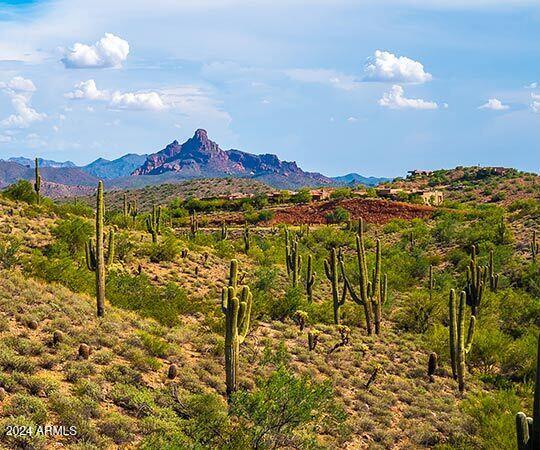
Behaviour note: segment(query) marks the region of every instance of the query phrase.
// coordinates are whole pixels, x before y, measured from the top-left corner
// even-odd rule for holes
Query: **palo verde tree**
[[[249,329],[252,303],[252,295],[248,286],[238,286],[238,261],[233,259],[230,264],[229,282],[227,287],[222,289],[222,300],[221,305],[222,311],[225,315],[225,353],[226,387],[227,398],[229,402],[233,393],[237,391],[237,375],[239,368],[239,347],[244,341]]]

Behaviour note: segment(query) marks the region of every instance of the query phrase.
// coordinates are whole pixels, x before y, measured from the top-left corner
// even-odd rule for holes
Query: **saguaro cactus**
[[[487,272],[485,266],[480,266],[477,261],[477,248],[473,244],[471,252],[471,259],[467,271],[467,283],[465,288],[467,304],[471,309],[471,313],[474,317],[477,315],[479,306],[480,306],[483,295]]]
[[[153,206],[151,215],[147,217],[146,222],[147,230],[151,235],[153,243],[157,243],[159,232],[160,234],[161,218],[161,206],[156,207],[154,204]]]
[[[228,236],[228,229],[227,225],[225,221],[224,220],[221,224],[221,235],[220,233],[221,240],[226,240]]]
[[[126,224],[129,217],[129,206],[128,202],[127,195],[125,192],[123,195],[123,217]]]
[[[463,291],[460,293],[459,306],[456,305],[456,297],[454,289],[450,290],[449,305],[450,326],[449,328],[450,346],[451,366],[454,379],[457,379],[460,392],[464,391],[465,360],[466,356],[471,350],[476,320],[475,316],[471,314],[466,339],[464,332],[466,293]]]
[[[437,358],[438,360],[437,353],[433,352],[429,354],[428,367],[428,373],[429,381],[432,382],[434,381],[434,375],[437,368]]]
[[[252,295],[248,286],[238,286],[238,260],[232,260],[230,264],[229,285],[222,292],[222,311],[225,315],[225,355],[226,377],[226,391],[229,402],[232,394],[237,390],[237,375],[239,367],[239,346],[245,339],[249,328],[252,303]]]
[[[197,214],[193,211],[190,215],[190,232],[192,237],[196,237],[197,233],[198,233],[199,225]]]
[[[431,264],[429,267],[429,282],[428,286],[429,290],[429,297],[431,301],[432,299],[434,287],[433,267]]]
[[[369,279],[369,275],[365,251],[363,232],[363,220],[360,218],[358,230],[359,231],[356,237],[356,243],[358,266],[360,281],[359,291],[356,292],[347,276],[344,264],[341,262],[341,268],[345,282],[345,285],[355,303],[363,306],[365,316],[367,332],[370,336],[373,332],[373,323],[374,321],[376,334],[380,334],[381,329],[382,309],[382,305],[386,301],[387,293],[387,280],[386,275],[381,285],[381,271],[382,261],[380,240],[376,240],[376,255],[375,266],[373,270],[372,280]]]
[[[287,271],[292,281],[292,285],[297,287],[300,276],[300,271],[302,260],[299,250],[299,242],[297,238],[292,238],[289,233],[289,230],[285,230],[285,243],[286,261]]]
[[[307,298],[309,303],[312,303],[313,299],[313,287],[315,280],[315,276],[316,274],[313,269],[312,262],[312,255],[308,255],[307,263],[306,282],[306,290]]]
[[[41,178],[38,158],[35,158],[35,178],[34,189],[36,193],[37,204],[39,205],[41,202],[41,197],[40,193],[41,187]]]
[[[490,289],[493,292],[497,292],[499,281],[499,274],[494,273],[493,251],[494,250],[491,250],[489,255],[488,274]]]
[[[540,448],[540,336],[539,334],[538,343],[536,373],[536,378],[534,398],[533,409],[533,417],[527,417],[525,413],[521,412],[517,413],[516,418],[516,426],[518,450],[535,450]]]
[[[96,289],[97,311],[98,317],[102,317],[104,313],[105,287],[105,266],[104,243],[104,229],[103,231],[104,213],[103,183],[100,179],[96,197],[96,236],[95,241],[89,240],[86,245],[86,260],[88,269],[95,272],[96,280]],[[109,253],[114,258],[114,233],[109,235],[110,243]],[[107,258],[112,261],[112,258]]]
[[[247,224],[246,224],[243,231],[242,238],[243,236],[244,250],[245,254],[249,254],[248,253],[250,249],[251,241],[250,230]]]
[[[533,230],[532,234],[532,238],[530,246],[532,259],[534,263],[536,260],[536,258],[540,250],[540,245],[537,241],[537,235],[536,230]]]
[[[340,309],[345,303],[347,289],[346,288],[346,282],[344,281],[341,297],[339,291],[339,277],[338,258],[338,254],[335,247],[331,249],[329,259],[324,260],[325,273],[331,284],[331,287],[333,303],[334,323],[339,326],[341,320],[340,315]]]

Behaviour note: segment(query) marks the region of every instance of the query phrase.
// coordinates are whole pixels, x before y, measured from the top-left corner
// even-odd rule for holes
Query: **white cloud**
[[[421,99],[412,99],[404,97],[404,91],[402,86],[398,85],[393,85],[390,91],[383,94],[382,98],[378,102],[379,106],[387,107],[391,109],[404,109],[409,108],[414,109],[429,110],[438,109],[438,104],[434,102]]]
[[[530,106],[533,112],[538,113],[540,113],[540,94],[531,93],[531,104]]]
[[[529,84],[525,86],[523,86],[527,89],[535,89],[539,86],[538,82],[533,82]]]
[[[478,109],[486,109],[498,111],[510,109],[508,105],[504,105],[500,100],[493,98],[492,99],[488,99],[488,100],[485,104],[481,105]]]
[[[55,124],[52,128],[54,132],[58,132],[59,131],[59,127],[56,125]]]
[[[8,89],[14,92],[35,92],[36,88],[32,80],[28,79],[18,76],[17,76],[6,82],[0,82],[0,88]]]
[[[110,97],[110,93],[107,91],[102,91],[98,89],[94,80],[90,78],[90,80],[80,82],[75,85],[75,90],[64,95],[65,97],[70,99],[101,100],[108,100]]]
[[[424,66],[419,62],[403,56],[398,57],[391,53],[386,51],[376,50],[374,56],[368,60],[364,68],[364,81],[394,82],[409,83],[422,83],[432,80],[432,75],[424,70]]]
[[[116,90],[112,96],[110,106],[116,108],[130,110],[150,110],[157,111],[165,109],[167,107],[160,95],[156,92],[130,93],[122,93]]]
[[[0,122],[0,126],[7,128],[25,128],[29,126],[34,122],[41,121],[46,118],[46,114],[38,112],[29,105],[33,94],[37,90],[32,80],[17,76],[6,82],[0,84],[6,94],[10,99],[13,108],[16,112]]]
[[[333,70],[321,69],[289,69],[284,72],[287,76],[293,80],[308,83],[315,83],[328,85],[340,89],[347,90],[351,90],[357,87],[357,83],[354,77]]]
[[[66,50],[62,61],[66,68],[96,68],[121,67],[123,62],[126,60],[129,53],[129,43],[123,39],[111,33],[105,33],[104,37],[92,45],[88,45],[76,42],[71,49]]]
[[[347,118],[347,122],[352,123],[354,123],[358,121],[358,119],[354,117],[350,116],[352,117],[349,117]]]
[[[148,110],[159,111],[167,108],[165,101],[159,93],[151,91],[149,92],[125,92],[115,91],[111,93],[107,90],[100,90],[93,79],[78,83],[72,92],[65,93],[64,97],[75,100],[107,101],[112,109],[135,110]]]
[[[12,137],[8,135],[4,135],[0,134],[0,143],[8,143],[12,141]]]

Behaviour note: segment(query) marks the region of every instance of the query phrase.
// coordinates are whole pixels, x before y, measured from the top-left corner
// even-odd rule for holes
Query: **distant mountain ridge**
[[[38,158],[38,162],[41,167],[49,167],[60,168],[67,167],[72,168],[77,167],[76,164],[70,161],[60,162],[52,160],[48,160],[40,158]],[[23,157],[11,157],[6,161],[17,163],[24,166],[30,167],[34,167],[35,162],[34,159]]]
[[[114,160],[108,160],[103,158],[99,158],[85,166],[81,167],[82,170],[98,178],[107,180],[126,176],[132,173],[136,169],[144,163],[147,158],[147,155],[127,154]]]
[[[79,167],[70,161],[62,162],[39,159],[42,170],[42,180],[59,185],[82,187],[96,186],[98,179],[104,179],[107,189],[128,189],[167,183],[173,184],[196,178],[223,178],[227,177],[250,178],[279,189],[298,189],[304,187],[339,186],[351,186],[357,184],[372,186],[389,180],[385,178],[366,177],[353,173],[340,177],[331,178],[320,173],[303,171],[295,162],[283,161],[273,154],[254,154],[234,149],[222,150],[217,143],[209,139],[206,130],[198,129],[191,138],[182,144],[175,140],[158,152],[147,155],[141,155],[130,153],[113,160],[99,158],[89,164]],[[34,178],[34,160],[18,156],[5,161],[0,160],[0,189],[22,178],[30,180]],[[69,188],[63,188],[62,192],[70,192]],[[74,192],[78,192],[82,189],[70,189]]]
[[[229,150],[222,150],[217,143],[209,139],[206,130],[197,129],[193,137],[181,144],[176,139],[159,152],[149,155],[144,163],[132,173],[133,176],[148,175],[159,175],[170,172],[181,178],[198,178],[231,176],[255,178],[278,188],[297,188],[307,186],[315,186],[334,185],[334,180],[319,173],[306,172],[299,168],[295,162],[281,161],[276,155],[270,154],[257,155],[233,149]]]
[[[391,181],[393,178],[375,177],[365,177],[356,173],[350,173],[343,176],[331,177],[336,183],[350,185],[362,184],[363,185],[372,187],[384,182]]]

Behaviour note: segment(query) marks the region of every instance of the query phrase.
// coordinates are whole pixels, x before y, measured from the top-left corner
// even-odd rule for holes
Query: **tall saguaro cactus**
[[[329,259],[325,260],[324,263],[325,273],[331,284],[331,287],[333,303],[334,323],[339,326],[341,320],[340,315],[340,309],[345,303],[347,288],[344,280],[344,284],[341,297],[339,293],[339,277],[338,254],[335,247],[333,247],[330,252]],[[339,257],[340,261],[341,257]]]
[[[471,252],[471,259],[467,271],[467,284],[465,289],[467,304],[471,309],[471,313],[474,317],[477,315],[479,306],[480,306],[483,295],[487,272],[486,271],[486,267],[478,264],[477,259],[477,248],[473,244]]]
[[[306,282],[306,290],[307,298],[309,303],[312,303],[313,299],[313,287],[315,280],[315,275],[316,275],[313,269],[312,260],[312,255],[308,255],[307,263]]]
[[[229,402],[232,394],[237,390],[237,375],[239,368],[239,347],[244,341],[249,329],[252,303],[252,295],[248,286],[238,286],[238,260],[232,260],[230,264],[229,284],[222,292],[222,311],[225,315],[225,355],[226,377],[226,391]]]
[[[476,319],[475,315],[471,315],[466,338],[464,329],[465,319],[466,292],[462,291],[459,297],[459,305],[456,305],[457,301],[454,289],[450,290],[449,305],[449,312],[450,324],[449,328],[450,346],[451,366],[454,379],[457,379],[460,393],[464,391],[465,360],[466,356],[470,351],[472,347],[472,343],[475,327]]]
[[[247,224],[246,224],[244,228],[242,236],[243,238],[244,246],[244,250],[245,254],[248,254],[250,249],[251,243],[250,229],[249,228]]]
[[[198,233],[199,225],[197,214],[193,211],[190,215],[190,231],[192,238],[196,237],[197,233]]]
[[[291,278],[293,286],[297,286],[300,276],[300,271],[302,260],[299,250],[299,243],[298,239],[290,236],[289,230],[285,230],[285,242],[286,262],[287,272]]]
[[[489,254],[488,275],[490,290],[493,292],[497,292],[499,281],[499,274],[494,272],[493,251],[492,249]]]
[[[103,182],[99,180],[96,198],[96,235],[95,240],[89,240],[86,244],[86,260],[88,269],[95,272],[96,282],[96,290],[97,312],[98,317],[102,317],[104,313],[105,287],[105,266],[104,243],[104,210],[103,187]],[[111,262],[114,257],[114,231],[111,230],[109,237],[109,252],[108,261]]]
[[[34,189],[36,193],[37,202],[38,206],[41,202],[41,197],[40,193],[41,189],[41,178],[38,158],[35,158],[35,178]]]
[[[540,250],[540,245],[537,241],[537,234],[536,230],[533,230],[531,244],[530,243],[531,254],[533,262],[536,262],[536,258]]]
[[[151,215],[147,217],[146,222],[147,230],[151,235],[153,243],[157,243],[159,232],[160,234],[161,218],[161,206],[156,207],[154,204],[153,206]]]
[[[387,293],[387,279],[385,275],[383,284],[381,284],[382,262],[380,239],[376,241],[376,259],[372,278],[370,281],[366,257],[363,232],[363,220],[360,218],[356,243],[358,269],[360,280],[360,284],[358,292],[356,292],[346,274],[345,265],[341,262],[341,268],[347,289],[355,303],[363,306],[365,316],[367,332],[370,336],[373,332],[373,323],[375,326],[375,333],[380,334],[381,328],[382,310],[382,306],[386,299]]]
[[[534,450],[540,448],[540,336],[539,334],[538,343],[536,373],[536,378],[533,408],[533,417],[528,417],[522,412],[517,413],[516,418],[516,426],[518,450]]]
[[[224,220],[221,224],[221,229],[220,236],[221,240],[226,240],[228,236],[228,229],[227,224]]]

